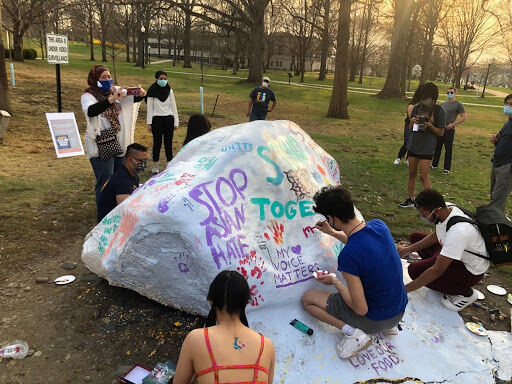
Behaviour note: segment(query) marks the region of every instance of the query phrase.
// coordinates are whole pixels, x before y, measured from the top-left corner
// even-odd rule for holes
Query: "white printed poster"
[[[58,158],[69,157],[73,156],[84,155],[84,152],[74,113],[46,113],[48,123],[55,149]]]

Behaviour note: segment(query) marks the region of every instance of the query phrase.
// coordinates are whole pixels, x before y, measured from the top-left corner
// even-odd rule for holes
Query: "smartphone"
[[[139,96],[140,92],[141,92],[141,88],[139,87],[127,87],[126,90],[127,91],[126,95],[128,96],[132,95],[135,96]]]

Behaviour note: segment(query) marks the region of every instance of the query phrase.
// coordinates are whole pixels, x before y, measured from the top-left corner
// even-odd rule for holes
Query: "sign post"
[[[62,112],[61,87],[60,68],[60,64],[69,64],[69,58],[68,37],[67,35],[51,34],[46,34],[47,56],[47,62],[50,64],[56,64],[56,76],[57,96],[57,100],[58,112]]]

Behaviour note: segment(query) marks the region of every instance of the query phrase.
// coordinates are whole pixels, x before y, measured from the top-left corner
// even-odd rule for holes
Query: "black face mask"
[[[135,159],[133,159],[136,163],[137,165],[133,167],[136,173],[141,173],[145,171],[147,164],[147,160],[139,161]]]

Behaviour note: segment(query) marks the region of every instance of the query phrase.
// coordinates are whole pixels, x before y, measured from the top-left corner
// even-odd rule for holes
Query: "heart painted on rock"
[[[291,249],[292,252],[298,255],[301,253],[301,245],[295,245],[297,246],[292,246]]]

